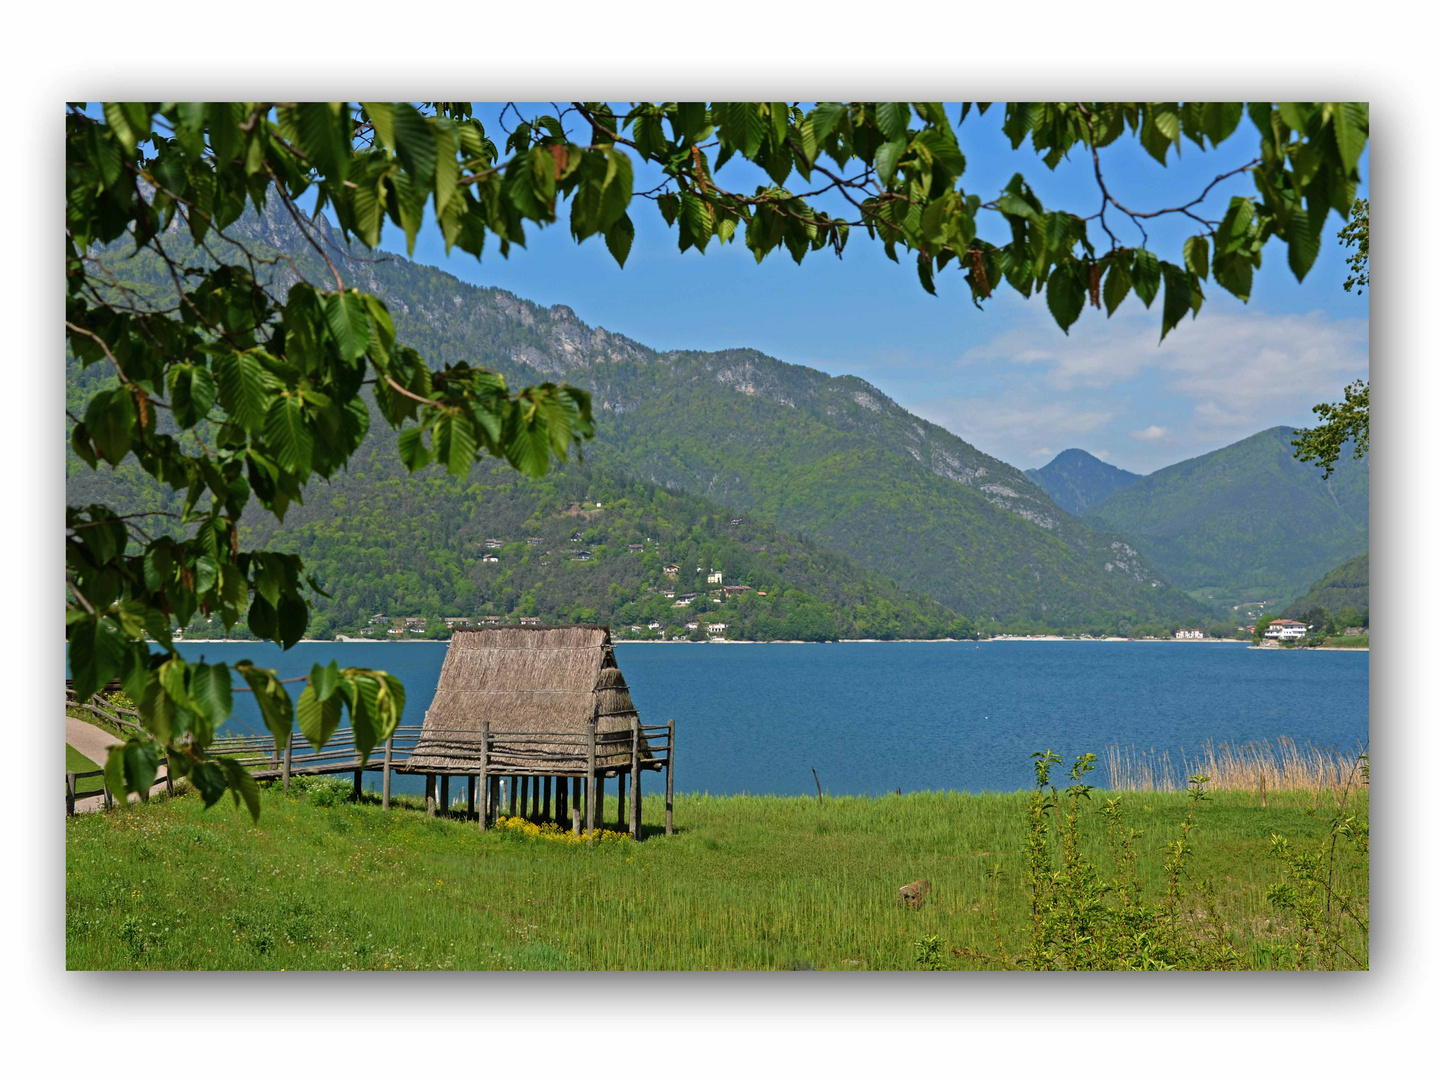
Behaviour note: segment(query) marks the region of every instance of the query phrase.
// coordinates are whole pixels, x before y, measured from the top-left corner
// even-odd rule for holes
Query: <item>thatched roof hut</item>
[[[482,725],[514,737],[495,740],[488,766],[489,773],[557,774],[584,771],[588,732],[593,727],[599,737],[614,732],[612,741],[598,738],[596,769],[627,768],[631,760],[631,730],[638,715],[616,661],[609,628],[593,626],[544,627],[506,627],[457,630],[450,640],[433,701],[427,711],[417,745],[402,769],[412,773],[478,773]],[[642,762],[652,756],[642,733],[640,742]]]

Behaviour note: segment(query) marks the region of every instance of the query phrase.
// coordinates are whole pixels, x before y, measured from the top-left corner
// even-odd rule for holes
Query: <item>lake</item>
[[[813,766],[826,790],[839,795],[934,789],[1011,791],[1031,786],[1030,753],[1051,748],[1070,759],[1089,750],[1101,756],[1108,744],[1169,751],[1177,766],[1182,751],[1197,751],[1206,741],[1238,743],[1289,736],[1299,743],[1350,750],[1368,739],[1368,652],[1253,650],[1243,643],[985,641],[979,642],[698,645],[619,643],[615,651],[644,724],[676,720],[676,789],[690,792],[793,794],[814,793]],[[178,646],[185,657],[232,662],[246,657],[289,676],[305,674],[314,662],[385,669],[405,682],[408,699],[403,723],[420,723],[432,697],[446,643],[300,643],[285,654],[274,644],[187,642]],[[251,695],[237,693],[233,730],[264,731]],[[420,792],[421,778],[396,776],[395,790]],[[366,775],[366,786],[379,786],[379,773]],[[1104,785],[1103,766],[1092,778]]]

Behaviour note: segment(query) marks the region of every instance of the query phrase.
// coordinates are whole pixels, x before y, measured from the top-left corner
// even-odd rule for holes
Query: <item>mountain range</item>
[[[1124,534],[1176,585],[1217,604],[1249,598],[1291,599],[1305,592],[1310,584],[1348,558],[1368,550],[1369,461],[1342,454],[1329,480],[1318,468],[1294,458],[1294,428],[1273,427],[1215,451],[1157,470],[1090,506],[1082,517],[1087,523]]]
[[[909,628],[972,624],[982,630],[1120,630],[1197,622],[1211,615],[1211,605],[1175,586],[1196,591],[1224,578],[1216,568],[1237,550],[1182,505],[1186,486],[1209,492],[1210,482],[1170,484],[1165,475],[1189,462],[1142,479],[1074,449],[1028,475],[908,412],[868,382],[787,363],[750,349],[662,352],[580,320],[566,305],[544,307],[499,289],[470,285],[440,270],[394,256],[349,260],[336,236],[319,224],[348,282],[385,298],[401,338],[437,364],[463,360],[499,370],[512,385],[564,379],[593,391],[598,437],[585,451],[586,466],[561,469],[572,502],[614,485],[631,485],[635,505],[659,506],[658,492],[696,500],[688,513],[704,542],[718,541],[714,523],[739,518],[772,531],[763,545],[796,544],[848,569],[839,578],[905,609]],[[392,432],[374,430],[348,475],[307,494],[308,505],[328,507],[324,524],[294,510],[296,528],[310,529],[306,561],[325,562],[361,503],[373,530],[379,505],[412,535],[437,539],[409,544],[404,560],[380,561],[366,572],[371,576],[431,574],[422,605],[518,604],[526,589],[502,595],[481,585],[493,571],[478,551],[438,539],[501,511],[499,489],[529,483],[518,478],[447,486],[430,477],[384,472],[382,505],[355,478],[379,478],[373,463],[394,457]],[[272,285],[284,288],[297,271],[323,281],[323,266],[288,218],[271,212],[241,219],[231,230],[258,254],[283,252]],[[143,256],[112,262],[137,288],[164,288],[163,268],[145,264]],[[82,399],[104,373],[97,367],[81,373],[72,367],[67,395]],[[71,464],[72,502],[101,478]],[[560,506],[540,498],[521,515],[534,524]],[[1256,580],[1290,582],[1296,574],[1267,564]],[[639,617],[617,596],[607,609],[617,617]],[[281,545],[293,539],[289,522],[272,536]],[[1341,478],[1337,500],[1354,494]],[[1207,507],[1228,510],[1211,492]],[[843,587],[825,603],[842,605]],[[1248,481],[1273,480],[1263,469]],[[137,488],[129,497],[155,499]]]

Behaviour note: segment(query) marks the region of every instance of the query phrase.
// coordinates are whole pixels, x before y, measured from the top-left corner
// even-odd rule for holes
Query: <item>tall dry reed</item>
[[[1268,739],[1237,746],[1207,740],[1202,749],[1193,756],[1181,749],[1181,769],[1176,769],[1168,751],[1144,750],[1111,744],[1104,754],[1111,790],[1144,792],[1183,790],[1187,776],[1198,774],[1209,776],[1209,790],[1258,791],[1303,791],[1312,794],[1341,787],[1353,775],[1364,749],[1361,745],[1351,752],[1298,744],[1289,736],[1281,736],[1273,743]]]

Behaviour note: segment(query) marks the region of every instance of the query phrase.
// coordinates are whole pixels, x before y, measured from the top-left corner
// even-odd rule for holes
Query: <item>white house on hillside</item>
[[[1203,640],[1205,636],[1205,632],[1200,629],[1178,629],[1174,635],[1175,639],[1180,640]]]
[[[1265,631],[1264,635],[1266,639],[1283,641],[1298,640],[1306,636],[1309,629],[1307,625],[1296,620],[1286,619],[1275,619]]]

